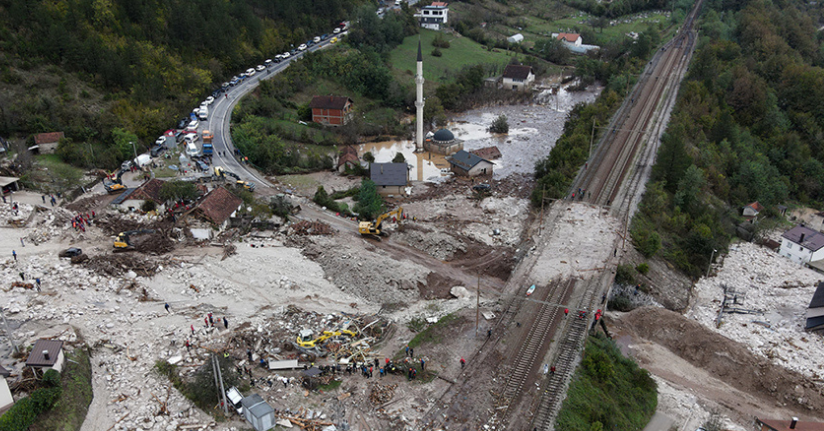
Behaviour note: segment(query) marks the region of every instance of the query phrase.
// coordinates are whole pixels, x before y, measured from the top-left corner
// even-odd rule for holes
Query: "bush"
[[[443,55],[439,48],[435,48],[431,53],[432,56],[435,57],[440,57]]]
[[[18,401],[2,416],[0,416],[0,430],[9,431],[27,431],[34,422],[38,415],[50,409],[60,396],[62,390],[59,384],[59,373],[57,373],[57,386],[37,389],[29,396]],[[51,378],[48,380],[53,383]]]
[[[325,190],[323,186],[319,186],[313,198],[314,202],[335,212],[338,212],[347,215],[351,215],[348,206],[345,204],[339,203],[332,199]]]
[[[501,114],[493,121],[491,125],[487,130],[492,133],[496,133],[507,134],[509,130],[509,126],[507,117],[505,115]]]
[[[154,201],[148,200],[142,204],[141,209],[142,211],[147,213],[156,210],[156,204]]]
[[[436,47],[437,48],[443,48],[445,49],[450,47],[450,45],[449,41],[444,38],[442,34],[438,33],[435,37],[432,42],[432,46]]]
[[[636,270],[641,274],[646,276],[649,271],[649,266],[647,263],[643,262],[636,266]]]
[[[635,269],[630,265],[622,264],[617,267],[615,279],[615,283],[622,285],[636,285],[636,277]]]
[[[643,228],[639,228],[631,231],[632,238],[638,251],[647,258],[651,257],[661,248],[661,239],[659,233]]]
[[[406,161],[404,156],[402,153],[398,152],[392,160],[392,163],[403,163]]]

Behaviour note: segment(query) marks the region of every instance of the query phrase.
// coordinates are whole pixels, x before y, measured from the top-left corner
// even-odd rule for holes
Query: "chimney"
[[[798,419],[797,417],[793,417],[789,427],[791,429],[796,429],[797,421],[798,423]]]
[[[383,167],[382,163],[380,167],[381,169],[381,173],[383,176],[384,171],[383,173]]]
[[[44,359],[49,360],[49,354],[48,350],[43,350],[42,353],[44,357]]]
[[[799,243],[803,243],[805,236],[804,232],[803,234],[802,232],[800,238]]]

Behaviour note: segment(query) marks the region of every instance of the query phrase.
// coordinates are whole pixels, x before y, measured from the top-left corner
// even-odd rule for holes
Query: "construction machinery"
[[[138,235],[154,233],[156,231],[152,229],[142,229],[140,230],[133,230],[119,233],[114,241],[113,245],[115,249],[121,251],[130,250],[134,248],[130,240],[130,236]]]
[[[122,183],[122,177],[125,171],[121,169],[117,172],[116,177],[114,173],[108,175],[114,177],[114,179],[104,179],[104,187],[107,193],[111,194],[123,192],[127,188]]]
[[[242,180],[238,175],[232,172],[227,171],[223,168],[219,166],[214,166],[214,175],[215,179],[221,179],[226,180],[226,177],[231,177],[235,179],[236,186],[241,187],[246,190],[254,192],[255,188],[255,183]]]
[[[323,331],[319,337],[315,338],[312,330],[306,329],[302,329],[299,334],[296,341],[297,346],[306,349],[311,349],[321,344],[328,339],[334,337],[339,337],[345,335],[351,337],[355,337],[357,333],[348,329],[344,329],[329,331]]]
[[[360,235],[382,235],[381,225],[384,220],[392,216],[396,216],[400,221],[403,215],[403,211],[402,207],[398,207],[397,209],[386,213],[379,216],[374,222],[364,221],[360,222],[358,228]]]

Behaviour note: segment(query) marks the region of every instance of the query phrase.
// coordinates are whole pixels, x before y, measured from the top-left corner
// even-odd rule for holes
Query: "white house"
[[[13,406],[14,402],[13,397],[11,393],[6,379],[10,374],[10,372],[0,365],[0,415],[7,410]]]
[[[552,35],[558,40],[568,45],[579,47],[582,45],[582,38],[579,34],[571,33],[560,33]]]
[[[802,225],[799,225],[789,230],[783,234],[779,253],[784,256],[800,264],[803,264],[824,259],[824,234],[821,233]]]
[[[531,86],[535,79],[535,75],[531,66],[510,64],[506,66],[502,78],[502,86],[507,89],[518,90],[525,89]]]
[[[64,354],[62,348],[63,341],[40,339],[34,344],[26,362],[26,366],[41,370],[44,374],[48,369],[54,369],[61,373],[64,362]]]
[[[448,3],[442,2],[434,2],[429,5],[422,8],[420,14],[415,16],[420,19],[421,27],[433,30],[440,30],[441,26],[445,26],[448,21]]]
[[[824,331],[824,282],[820,282],[815,292],[807,310],[806,311],[806,321],[805,330],[813,332]]]
[[[524,36],[522,34],[518,33],[507,38],[507,42],[511,44],[520,43],[524,40]]]
[[[451,157],[447,159],[451,166],[452,172],[459,176],[492,176],[494,163],[464,150],[460,150]]]

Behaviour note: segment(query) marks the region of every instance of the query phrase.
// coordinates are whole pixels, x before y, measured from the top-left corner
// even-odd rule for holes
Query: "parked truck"
[[[213,154],[213,147],[211,143],[204,143],[202,146],[202,152],[203,156],[211,157]]]

